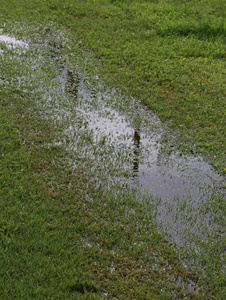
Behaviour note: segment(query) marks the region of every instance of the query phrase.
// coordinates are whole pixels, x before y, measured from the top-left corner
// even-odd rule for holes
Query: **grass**
[[[136,196],[122,189],[116,194],[112,186],[106,195],[102,186],[97,187],[89,179],[89,169],[81,166],[72,172],[65,157],[76,159],[62,147],[54,145],[56,129],[39,115],[35,102],[39,95],[32,94],[32,87],[28,87],[26,92],[10,79],[21,76],[21,64],[15,60],[2,61],[1,57],[1,79],[11,85],[1,87],[1,136],[0,140],[1,158],[0,222],[1,226],[0,299],[44,299],[75,299],[79,298],[100,299],[106,297],[124,299],[165,299],[170,298],[207,299],[222,299],[225,279],[217,274],[215,269],[209,268],[207,278],[203,278],[202,274],[185,267],[175,249],[157,231],[148,212],[148,203],[136,201]],[[219,172],[224,172],[225,126],[224,67],[225,47],[224,42],[223,1],[188,2],[168,1],[151,2],[145,1],[109,1],[105,0],[87,1],[24,1],[2,0],[0,10],[1,20],[8,22],[26,17],[28,24],[53,20],[71,29],[71,35],[82,48],[87,47],[93,51],[97,60],[101,59],[100,69],[110,84],[120,86],[125,92],[138,96],[164,120],[168,120],[171,128],[180,129],[178,138],[196,145],[196,151],[200,151],[210,158]],[[190,292],[185,288],[191,279],[198,287],[196,292]],[[208,269],[210,259],[203,254],[202,264]],[[212,261],[220,247],[217,243],[213,246]],[[21,36],[25,35],[21,28]]]
[[[51,137],[46,130],[46,124],[39,122],[39,129],[45,129],[45,136],[35,137],[35,133],[24,142],[26,146],[22,145],[21,140],[17,136],[17,132],[21,125],[24,129],[31,130],[30,124],[36,125],[34,120],[27,119],[28,123],[24,124],[17,119],[17,125],[12,126],[9,122],[9,114],[3,109],[1,115],[1,193],[1,278],[0,282],[1,290],[0,295],[2,299],[23,299],[27,298],[38,299],[53,297],[58,299],[65,296],[64,289],[68,290],[68,299],[75,293],[84,293],[84,289],[91,292],[97,290],[87,271],[87,263],[75,240],[73,248],[69,246],[69,236],[65,239],[66,225],[59,216],[64,214],[62,199],[67,189],[62,187],[59,197],[55,195],[57,187],[50,188],[60,176],[55,176],[57,169],[50,162],[56,155],[58,149],[41,149],[40,144]],[[68,205],[74,196],[67,195]],[[74,284],[74,292],[69,290]],[[70,263],[73,267],[70,272]],[[62,209],[56,208],[58,204]],[[54,198],[59,200],[54,203]],[[41,159],[44,154],[45,160]]]

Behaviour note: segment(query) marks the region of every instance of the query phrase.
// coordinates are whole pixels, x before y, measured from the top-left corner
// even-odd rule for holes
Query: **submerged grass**
[[[196,273],[185,267],[172,247],[156,230],[147,209],[148,203],[138,202],[135,196],[122,189],[115,193],[113,189],[109,189],[107,195],[101,185],[98,187],[89,180],[89,169],[79,168],[72,172],[65,157],[75,160],[64,148],[55,145],[55,136],[56,130],[49,121],[42,119],[34,102],[39,95],[37,95],[13,83],[13,78],[23,74],[19,60],[7,61],[1,60],[2,80],[10,85],[1,88],[1,121],[0,142],[1,156],[0,222],[1,226],[0,297],[4,299],[41,299],[45,298],[58,299],[101,299],[105,297],[125,299],[162,299],[178,297],[201,298],[208,294],[216,295],[221,292],[221,288],[212,286],[211,282],[205,283],[205,288]],[[188,289],[194,285],[194,292]]]

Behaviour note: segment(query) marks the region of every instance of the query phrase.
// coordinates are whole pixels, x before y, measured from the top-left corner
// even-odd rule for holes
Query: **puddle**
[[[4,44],[5,45],[7,49],[16,50],[19,52],[23,52],[25,54],[28,49],[28,44],[23,42],[24,41],[17,40],[16,38],[8,36],[9,35],[2,34],[1,35],[2,31],[0,27],[0,46]],[[2,49],[0,49],[0,55],[3,56],[4,56],[4,50]]]
[[[28,48],[28,44],[16,39],[16,38],[8,36],[9,35],[4,35],[0,34],[0,44],[1,42],[6,44],[7,48],[12,49],[12,48],[21,47],[25,49]]]
[[[204,215],[201,211],[204,205],[210,201],[212,196],[218,193],[222,194],[221,186],[225,180],[217,172],[199,156],[183,155],[178,151],[167,144],[166,139],[170,143],[174,139],[171,132],[161,123],[157,116],[146,109],[134,99],[125,98],[116,91],[104,87],[96,80],[94,86],[81,75],[64,66],[57,78],[61,85],[62,90],[70,94],[74,104],[74,108],[83,118],[87,128],[92,132],[92,144],[95,145],[104,140],[105,154],[111,162],[120,156],[120,168],[122,173],[126,173],[129,182],[161,200],[158,201],[158,212],[155,217],[164,228],[168,227],[169,232],[175,242],[181,243],[181,230],[199,233],[203,237],[215,227],[211,213],[205,213],[205,224],[202,224]],[[70,126],[64,131],[73,141],[74,128]],[[101,169],[106,170],[111,167],[105,161],[98,159]],[[76,151],[76,146],[72,143],[71,147]],[[195,223],[191,220],[195,215]],[[164,150],[171,148],[170,152]],[[189,211],[189,221],[187,215]]]
[[[187,155],[182,155],[173,143],[175,139],[174,134],[161,122],[157,116],[148,110],[136,99],[125,97],[121,93],[104,85],[95,73],[91,78],[86,71],[86,66],[92,62],[88,54],[81,59],[72,61],[61,53],[62,43],[50,43],[42,41],[42,45],[36,41],[32,46],[5,35],[0,35],[0,44],[5,43],[9,48],[20,47],[34,49],[32,59],[34,63],[33,74],[19,80],[20,87],[27,84],[26,80],[30,80],[29,84],[36,82],[35,90],[43,94],[40,104],[40,110],[44,117],[52,118],[54,125],[63,129],[63,133],[57,142],[65,144],[79,158],[74,163],[74,167],[82,162],[89,164],[91,177],[102,178],[101,184],[107,186],[115,180],[139,189],[143,194],[147,193],[152,196],[150,212],[158,223],[158,226],[166,232],[171,240],[179,245],[189,248],[194,247],[199,249],[196,243],[196,239],[207,240],[209,234],[223,231],[223,218],[220,205],[215,199],[224,198],[225,178],[216,173],[214,169],[199,156]],[[48,66],[51,70],[51,76],[45,74],[44,69]],[[28,59],[24,57],[24,63]]]

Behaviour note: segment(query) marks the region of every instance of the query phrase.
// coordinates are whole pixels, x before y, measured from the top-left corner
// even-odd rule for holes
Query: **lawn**
[[[206,278],[196,266],[186,266],[177,249],[158,232],[150,214],[148,203],[137,201],[136,195],[125,189],[116,190],[112,186],[106,195],[103,186],[96,187],[89,177],[89,169],[84,166],[72,170],[68,162],[76,159],[76,155],[55,144],[57,129],[39,114],[36,104],[41,94],[32,93],[33,87],[20,88],[14,79],[33,69],[31,64],[22,73],[22,63],[15,59],[4,60],[4,56],[0,54],[0,150],[0,174],[1,178],[0,193],[0,299],[101,299],[105,298],[130,299],[223,299],[225,280],[221,273],[218,255],[213,253],[211,258],[203,258],[202,262],[208,270]],[[177,133],[177,147],[186,152],[201,153],[220,173],[225,174],[225,110],[225,4],[223,0],[195,1],[93,0],[39,0],[1,0],[0,13],[0,29],[7,25],[12,28],[21,22],[31,28],[38,26],[49,26],[51,20],[70,33],[71,38],[81,50],[91,51],[102,78],[109,85],[121,89],[123,93],[135,96],[151,109]],[[27,34],[21,25],[21,31],[17,29],[17,36],[22,38]],[[50,80],[52,75],[46,65],[46,80]],[[216,244],[220,253],[222,244]]]

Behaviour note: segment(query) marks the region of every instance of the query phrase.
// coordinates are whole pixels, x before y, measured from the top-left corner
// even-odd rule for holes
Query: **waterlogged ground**
[[[102,76],[98,72],[98,66],[93,63],[92,56],[87,49],[80,49],[75,39],[71,37],[69,33],[54,30],[51,24],[30,29],[25,28],[21,29],[21,25],[10,29],[6,26],[0,29],[0,60],[19,64],[21,68],[21,74],[6,80],[3,73],[0,82],[2,89],[8,89],[12,84],[31,97],[35,94],[39,108],[38,114],[45,118],[50,119],[57,130],[57,138],[55,144],[65,145],[69,150],[76,154],[76,160],[69,162],[72,169],[80,165],[86,165],[89,169],[89,180],[103,187],[107,193],[108,189],[113,186],[121,186],[130,193],[136,191],[138,202],[148,198],[150,211],[160,230],[166,233],[169,239],[184,251],[189,263],[194,263],[204,270],[208,268],[223,275],[225,271],[224,260],[224,248],[225,178],[216,173],[212,167],[200,157],[193,154],[186,155],[180,150],[175,133],[171,131],[151,112],[144,107],[138,100],[124,95],[117,90],[106,85]],[[86,196],[91,199],[91,194]]]

